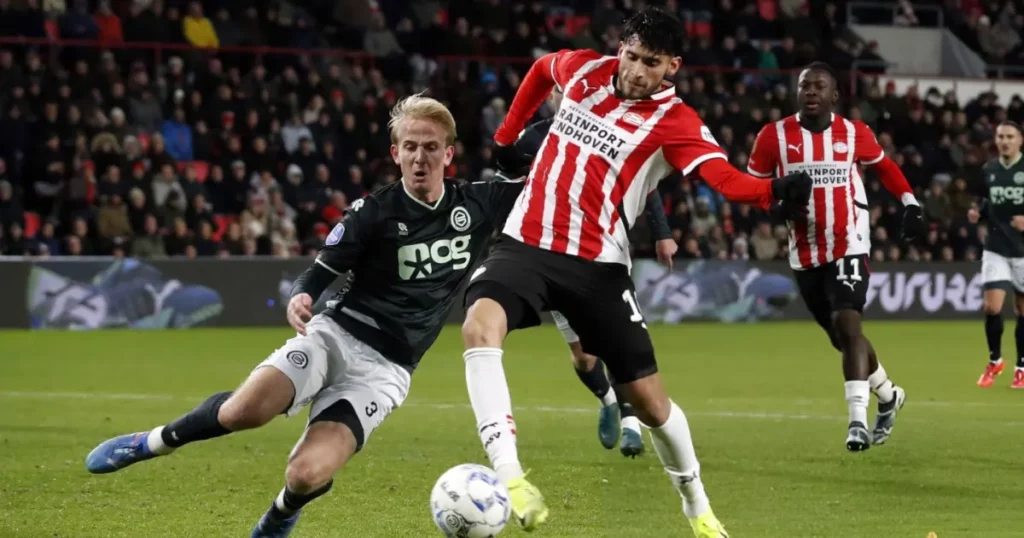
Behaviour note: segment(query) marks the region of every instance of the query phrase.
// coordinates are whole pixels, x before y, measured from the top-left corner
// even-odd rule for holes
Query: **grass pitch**
[[[940,538],[1024,536],[1020,523],[1020,453],[1024,440],[1024,393],[1011,391],[1007,374],[989,391],[974,386],[987,357],[979,323],[868,323],[866,329],[892,378],[908,390],[908,401],[890,443],[856,455],[845,451],[846,409],[839,358],[815,326],[801,323],[651,327],[667,388],[688,415],[713,507],[734,537],[924,537],[933,531]],[[291,334],[288,330],[205,330],[184,331],[60,333],[0,332],[0,538],[244,537],[281,487],[286,456],[303,429],[305,418],[279,419],[263,429],[187,446],[170,457],[142,463],[112,475],[92,476],[84,471],[84,457],[93,446],[112,435],[148,429],[177,417],[214,392],[235,387],[259,361]],[[597,402],[574,376],[561,335],[551,325],[511,336],[504,359],[516,409],[521,458],[552,507],[550,522],[534,537],[663,537],[691,535],[677,498],[653,452],[633,461],[600,447],[596,434]],[[333,492],[308,507],[293,537],[437,537],[429,514],[428,496],[435,479],[450,466],[465,462],[488,463],[477,438],[466,393],[458,329],[447,329],[414,376],[410,399],[386,421],[336,482]],[[526,536],[512,522],[502,536]],[[1012,329],[1004,345],[1009,358],[1013,352]]]

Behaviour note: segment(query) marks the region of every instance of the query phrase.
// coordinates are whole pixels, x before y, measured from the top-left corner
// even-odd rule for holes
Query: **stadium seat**
[[[178,172],[183,173],[190,166],[194,168],[199,182],[204,182],[209,175],[210,165],[207,161],[185,161],[177,163]]]
[[[33,237],[40,228],[41,222],[40,216],[34,212],[24,212],[24,218],[25,228],[24,233],[25,237]]]
[[[219,214],[214,216],[214,220],[216,228],[213,234],[213,240],[220,241],[226,232],[229,225],[233,222],[237,221],[237,216],[233,215],[227,215]]]

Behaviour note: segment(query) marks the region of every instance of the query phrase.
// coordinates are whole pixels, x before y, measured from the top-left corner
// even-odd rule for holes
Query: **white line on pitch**
[[[109,393],[75,392],[0,391],[0,397],[31,399],[75,399],[98,400],[167,401],[203,401],[203,396],[181,396],[161,394]],[[686,414],[693,416],[763,420],[840,420],[847,415],[831,414],[778,413],[722,410],[706,410],[686,409]],[[567,413],[580,414],[593,413],[598,407],[560,406],[538,405],[536,406],[513,406],[518,411],[553,413]],[[916,406],[930,406],[945,407],[961,405],[966,406],[1018,406],[1014,403],[1000,404],[993,402],[957,402],[923,401],[911,403]],[[469,404],[455,403],[407,402],[401,407],[437,409],[470,409]],[[806,405],[829,401],[824,399],[818,400],[803,399],[796,402]],[[1003,421],[999,423],[1016,425],[1024,423]],[[711,402],[728,402],[728,399],[712,399]]]

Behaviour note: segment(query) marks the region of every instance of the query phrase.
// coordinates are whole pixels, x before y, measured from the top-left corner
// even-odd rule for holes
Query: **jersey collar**
[[[408,189],[404,181],[401,181],[403,191],[410,200],[431,211],[435,210],[439,207],[445,196],[447,189],[445,183],[442,181],[442,192],[439,198],[435,202],[434,204],[429,204],[415,197]]]
[[[666,79],[661,82],[661,89],[654,93],[646,99],[639,100],[633,99],[623,99],[622,101],[630,102],[651,100],[652,101],[658,101],[676,96],[676,85]],[[608,91],[612,96],[616,95],[615,79],[618,73],[613,73],[610,77],[607,84]]]
[[[998,160],[1003,169],[1007,169],[1011,168],[1020,162],[1022,157],[1024,153],[1021,153],[1015,158],[1013,162],[1005,164],[1000,156]]]
[[[835,113],[831,113],[830,116],[830,121],[829,125],[831,125],[835,123]],[[801,117],[799,112],[798,111],[795,115],[798,125],[801,121]],[[802,124],[801,123],[801,128],[803,128]]]

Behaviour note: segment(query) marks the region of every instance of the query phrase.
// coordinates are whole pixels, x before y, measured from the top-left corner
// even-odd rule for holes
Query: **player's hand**
[[[802,218],[806,218],[809,212],[809,210],[806,204],[795,204],[791,202],[783,201],[779,201],[772,204],[769,210],[769,214],[775,222],[780,223],[795,221]]]
[[[504,176],[510,178],[517,178],[522,177],[528,174],[533,159],[526,155],[514,145],[496,145],[494,148],[494,155],[498,170]]]
[[[901,230],[901,240],[905,243],[912,243],[925,235],[926,229],[921,208],[919,205],[911,204],[904,207],[903,220]]]
[[[771,188],[773,197],[776,201],[790,204],[795,207],[807,205],[811,195],[813,184],[812,178],[804,172],[797,172],[772,180]]]
[[[287,319],[290,325],[296,330],[298,334],[305,336],[306,332],[305,326],[312,316],[312,309],[313,301],[311,296],[306,293],[301,293],[292,297],[289,302],[287,308]]]
[[[1012,217],[1011,226],[1017,230],[1024,232],[1024,215],[1016,215]]]
[[[658,261],[670,269],[673,269],[673,260],[674,256],[678,250],[678,245],[674,239],[668,238],[656,241],[655,248]]]

